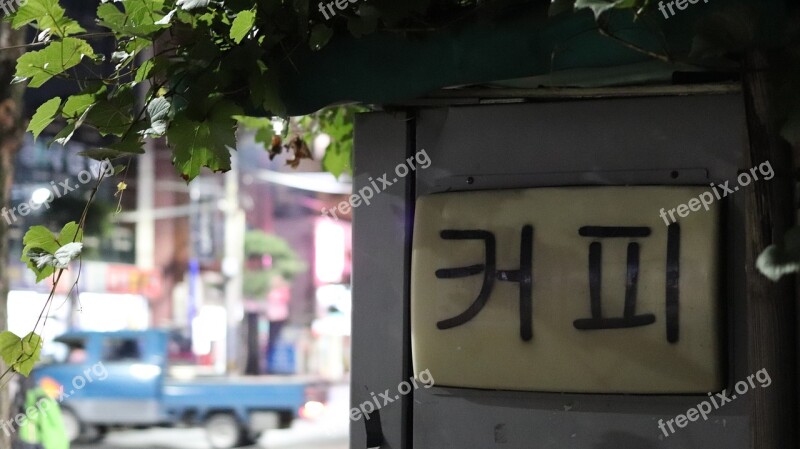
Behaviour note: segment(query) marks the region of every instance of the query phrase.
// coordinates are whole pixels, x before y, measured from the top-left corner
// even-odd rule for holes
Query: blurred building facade
[[[80,276],[74,266],[60,283],[46,334],[49,338],[70,328],[93,330],[139,329],[149,327],[167,328],[173,331],[172,355],[176,363],[199,364],[211,373],[234,372],[289,373],[321,373],[333,379],[345,375],[349,361],[349,273],[350,229],[348,216],[337,221],[321,217],[320,210],[347,197],[349,186],[322,172],[321,160],[304,160],[296,170],[287,166],[286,154],[271,160],[265,148],[249,134],[241,133],[236,154],[238,169],[233,175],[205,173],[189,185],[183,182],[172,165],[172,156],[163,141],[149,142],[146,155],[114,162],[128,166],[123,174],[102,183],[88,214]],[[99,137],[81,128],[66,146],[47,146],[57,129],[50,128],[35,143],[29,134],[18,156],[11,205],[26,203],[65,180],[75,189],[13,221],[9,235],[11,293],[9,301],[11,329],[19,333],[29,333],[50,289],[48,281],[37,284],[29,270],[19,261],[24,231],[33,225],[43,225],[55,231],[68,222],[78,220],[95,183],[78,181],[83,171],[98,172],[98,164],[77,154],[102,142]],[[309,268],[284,284],[277,283],[263,298],[247,298],[238,294],[245,262],[242,250],[236,251],[229,243],[247,230],[258,230],[283,237]],[[29,89],[25,96],[28,116],[47,98],[70,95],[72,87],[66,83],[53,83],[44,89]],[[94,5],[68,0],[65,4],[91,30]],[[128,188],[120,195],[117,191],[117,182],[124,179]]]
[[[175,360],[207,367],[206,372],[243,372],[248,364],[246,347],[256,345],[257,360],[249,363],[251,373],[319,373],[335,379],[346,374],[349,363],[349,334],[350,228],[348,219],[336,220],[320,216],[320,209],[344,198],[344,194],[303,190],[265,180],[265,174],[281,173],[291,177],[322,173],[319,161],[306,161],[297,170],[287,166],[285,155],[270,161],[266,150],[245,133],[237,153],[241,170],[236,176],[238,195],[234,206],[225,195],[226,174],[204,174],[188,186],[177,175],[163,143],[156,142],[146,156],[131,160],[125,176],[128,187],[121,195],[115,195],[117,178],[102,183],[87,223],[86,248],[80,273],[73,268],[58,286],[59,299],[70,306],[56,308],[49,333],[50,337],[67,329],[114,330],[155,327],[172,329],[179,344],[174,347]],[[231,268],[226,248],[226,209],[232,206],[243,211],[245,220],[239,232],[259,230],[282,237],[309,267],[287,283],[278,283],[262,298],[239,297],[233,308],[226,294],[226,283],[240,274],[245,260],[235,261]],[[19,260],[24,230],[39,223],[54,230],[79,217],[93,185],[85,185],[13,223],[11,234],[11,297],[12,329],[22,333],[34,318],[32,303],[46,299],[48,280],[36,285],[33,275]],[[46,148],[47,135],[36,142],[28,140],[19,155],[11,204],[29,201],[36,190],[65,179],[74,184],[82,170],[98,170],[99,164],[76,154],[94,144],[89,138],[77,138],[65,148]],[[228,330],[229,317],[240,325]]]

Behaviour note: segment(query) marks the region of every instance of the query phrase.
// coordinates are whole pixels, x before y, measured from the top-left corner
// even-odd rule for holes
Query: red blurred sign
[[[147,297],[152,298],[160,296],[162,289],[161,278],[157,272],[153,270],[143,270],[131,265],[112,265],[110,264],[106,266],[105,286],[106,292],[113,293],[117,293],[140,294]]]
[[[129,294],[138,294],[150,298],[157,298],[163,293],[163,285],[160,273],[155,270],[142,270],[133,265],[119,264],[110,264],[101,262],[87,261],[80,265],[73,263],[69,269],[63,271],[56,289],[56,294],[65,295],[73,288],[80,269],[80,276],[77,288],[77,292]],[[41,284],[48,292],[52,289],[54,278],[50,276]],[[32,281],[30,286],[19,283],[15,288],[36,289],[36,285]],[[20,270],[27,270],[27,268],[20,268]]]

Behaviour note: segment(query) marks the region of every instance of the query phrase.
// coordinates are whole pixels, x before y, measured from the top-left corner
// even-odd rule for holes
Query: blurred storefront
[[[315,338],[315,346],[314,351],[318,374],[332,380],[340,380],[349,373],[350,365],[351,312],[352,306],[350,284],[351,271],[352,237],[350,221],[333,220],[326,217],[315,220],[315,252],[314,265],[316,292],[315,319],[312,324],[312,332]]]
[[[74,269],[65,271],[50,304],[41,320],[46,319],[43,336],[46,343],[67,330],[108,331],[147,329],[152,323],[150,303],[161,293],[161,278],[157,272],[139,270],[134,265],[87,261],[82,263],[80,274]],[[11,290],[8,297],[9,329],[18,335],[24,335],[33,330],[40,321],[39,314],[46,307],[53,280],[48,279],[37,284],[32,272],[20,262],[14,262],[9,269],[9,274]]]

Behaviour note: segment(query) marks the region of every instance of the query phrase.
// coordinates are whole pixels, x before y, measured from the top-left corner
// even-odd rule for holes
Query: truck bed
[[[169,379],[165,380],[163,402],[165,411],[172,417],[195,416],[200,419],[211,412],[228,410],[234,411],[241,417],[252,411],[271,411],[290,412],[295,416],[306,400],[306,388],[315,382],[313,378],[302,376],[263,376],[243,377],[205,377],[188,380]]]

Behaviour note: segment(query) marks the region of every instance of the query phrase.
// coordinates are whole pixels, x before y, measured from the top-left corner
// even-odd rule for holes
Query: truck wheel
[[[78,417],[71,409],[65,407],[61,409],[61,415],[65,430],[65,433],[69,442],[75,442],[81,434],[81,423]]]
[[[107,432],[107,428],[103,426],[91,425],[84,424],[82,431],[77,441],[80,443],[87,444],[100,443],[105,437]]]
[[[247,438],[246,431],[235,416],[229,413],[217,413],[210,416],[205,423],[205,428],[207,439],[213,449],[229,449],[241,446],[247,444],[249,439]]]
[[[63,407],[61,410],[62,421],[64,425],[66,435],[69,442],[86,443],[97,443],[104,439],[107,429],[101,426],[88,425],[82,422],[71,408]]]

